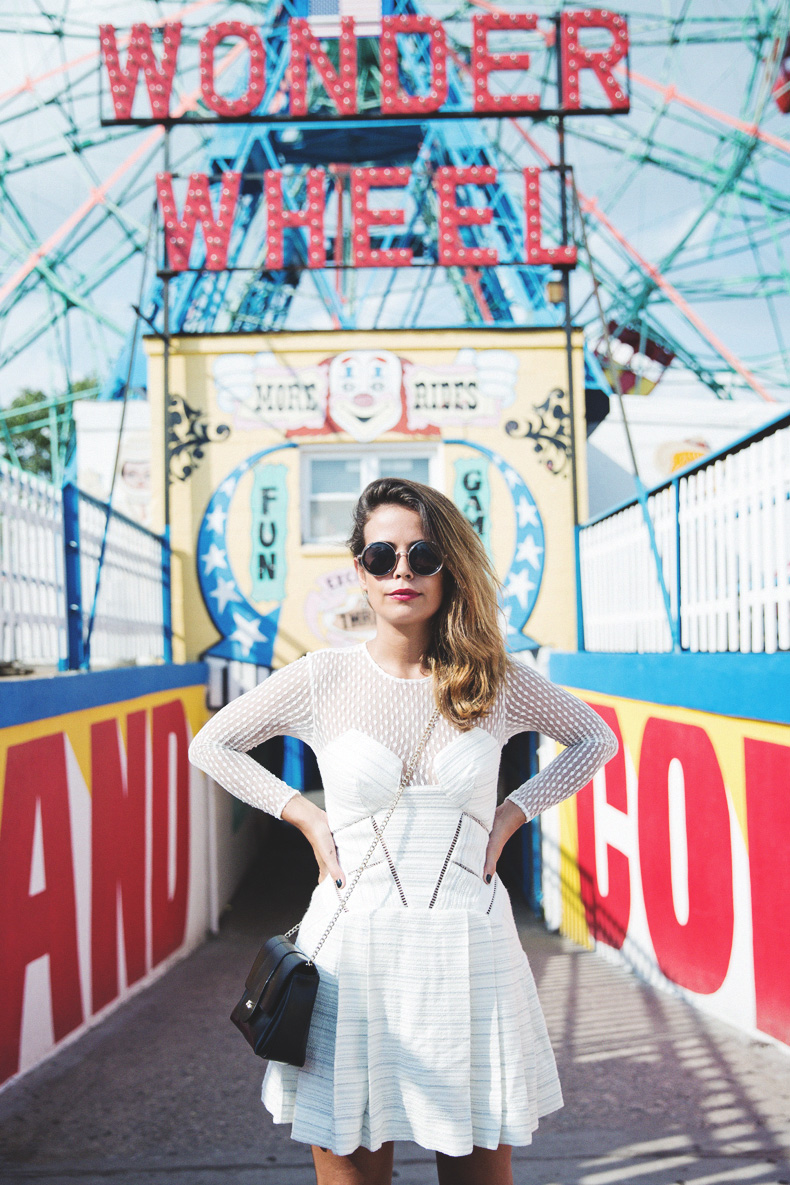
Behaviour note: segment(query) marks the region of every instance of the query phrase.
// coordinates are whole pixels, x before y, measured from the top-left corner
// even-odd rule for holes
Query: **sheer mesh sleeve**
[[[508,796],[522,809],[528,819],[575,793],[585,785],[599,768],[614,756],[618,749],[616,737],[600,716],[578,698],[551,683],[532,668],[513,661],[508,676],[506,710],[506,732],[508,738],[522,731],[537,731],[561,742],[567,747],[535,776],[524,783]]]
[[[189,750],[189,759],[235,796],[257,808],[279,817],[285,804],[298,792],[259,764],[247,751],[276,736],[290,735],[312,745],[313,719],[309,656],[305,656],[272,674],[256,687],[231,702],[215,715],[194,737]]]

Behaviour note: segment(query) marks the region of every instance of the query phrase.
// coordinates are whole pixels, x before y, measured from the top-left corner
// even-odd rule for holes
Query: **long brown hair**
[[[365,547],[364,530],[371,513],[381,505],[396,504],[417,512],[420,516],[425,538],[436,544],[444,556],[444,586],[442,602],[432,623],[431,639],[425,658],[432,669],[435,700],[443,717],[462,729],[467,729],[491,708],[507,670],[507,658],[498,619],[497,596],[499,582],[480,539],[467,520],[450,499],[426,484],[394,478],[381,478],[370,483],[359,498],[353,513],[353,528],[347,544],[356,558]]]

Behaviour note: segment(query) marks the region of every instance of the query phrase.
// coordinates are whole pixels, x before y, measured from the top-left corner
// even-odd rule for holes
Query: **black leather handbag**
[[[270,938],[260,950],[245,982],[245,990],[230,1016],[258,1056],[300,1067],[304,1065],[311,1017],[319,981],[318,970],[295,945],[283,935]]]
[[[362,874],[386,827],[405,787],[411,778],[439,713],[435,708],[415,754],[402,776],[397,794],[350,886],[309,959],[288,938],[299,930],[299,924],[283,934],[270,938],[261,948],[245,982],[245,990],[230,1017],[258,1056],[300,1067],[304,1066],[311,1018],[319,982],[319,974],[314,961]]]

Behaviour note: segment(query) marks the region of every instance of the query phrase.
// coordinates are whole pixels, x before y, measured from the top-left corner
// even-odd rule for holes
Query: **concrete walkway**
[[[290,1141],[287,1126],[274,1127],[259,1101],[263,1064],[253,1056],[227,1018],[262,933],[277,932],[293,922],[305,905],[314,873],[295,833],[281,824],[271,836],[277,855],[245,889],[223,919],[222,932],[80,1040],[0,1094],[0,1181],[69,1185],[303,1185],[314,1182],[309,1149]],[[790,1185],[790,1056],[768,1044],[748,1040],[726,1026],[706,1020],[679,999],[649,989],[628,974],[546,932],[516,903],[523,941],[532,963],[554,1044],[566,1098],[566,1108],[543,1121],[532,1147],[514,1151],[515,1185],[709,1185],[732,1182],[748,1185]],[[408,1143],[396,1148],[396,1179],[399,1185],[422,1185],[436,1180],[432,1155]]]

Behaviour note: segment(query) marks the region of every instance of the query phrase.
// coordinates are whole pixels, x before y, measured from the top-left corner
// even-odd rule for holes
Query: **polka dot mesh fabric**
[[[277,735],[290,735],[305,742],[317,751],[352,728],[368,734],[407,763],[416,749],[433,708],[432,678],[413,680],[392,677],[375,663],[365,645],[313,652],[271,675],[268,679],[221,710],[193,739],[189,759],[238,798],[278,817],[288,800],[298,793],[247,755],[250,749]],[[536,731],[558,740],[567,747],[542,770],[509,795],[529,819],[578,791],[617,750],[617,739],[600,717],[582,701],[551,683],[526,664],[515,661],[490,713],[476,724],[502,744],[519,732]],[[434,785],[433,760],[458,734],[457,728],[439,718],[413,777],[414,785]]]

